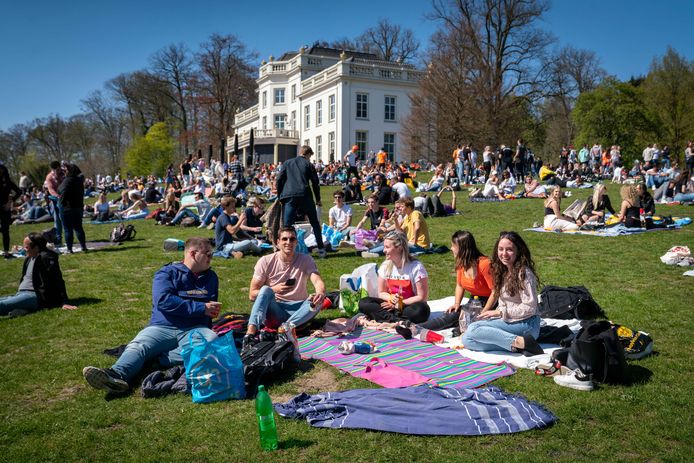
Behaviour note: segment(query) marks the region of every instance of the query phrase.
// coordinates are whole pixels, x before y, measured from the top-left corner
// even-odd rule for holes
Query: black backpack
[[[540,314],[542,318],[569,319],[575,318],[581,320],[589,320],[605,316],[604,312],[584,286],[562,287],[549,285],[544,287],[540,294]]]
[[[117,226],[113,228],[110,236],[110,240],[115,243],[119,243],[130,240],[133,240],[137,233],[134,226],[130,224],[126,226],[122,223]]]
[[[279,340],[277,341],[262,341],[254,345],[247,346],[241,353],[241,359],[244,366],[244,375],[247,397],[255,397],[258,385],[262,383],[266,385],[281,374],[292,370],[297,367],[294,358],[294,345],[288,341]]]
[[[579,369],[583,374],[591,376],[593,381],[601,383],[622,384],[626,382],[626,375],[627,367],[624,350],[614,326],[608,321],[589,321],[582,323],[582,327],[572,341],[568,348],[558,350],[553,353],[552,358],[558,360],[564,365],[571,369]]]

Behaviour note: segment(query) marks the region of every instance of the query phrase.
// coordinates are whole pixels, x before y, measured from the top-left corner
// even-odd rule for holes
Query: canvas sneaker
[[[365,251],[361,253],[361,257],[364,258],[377,258],[381,257],[378,253],[374,253],[366,251]]]
[[[319,248],[318,251],[318,257],[322,259],[326,258],[327,256],[327,250],[324,248]]]
[[[83,369],[83,375],[88,384],[94,388],[104,390],[111,393],[121,393],[126,391],[130,388],[127,382],[117,376],[113,370],[88,366]]]
[[[588,376],[584,375],[578,370],[569,370],[566,374],[554,376],[554,382],[558,385],[575,389],[581,391],[592,391],[594,387],[593,383]]]

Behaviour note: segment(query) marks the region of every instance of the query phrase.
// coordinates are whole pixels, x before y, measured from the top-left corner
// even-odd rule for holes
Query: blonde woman
[[[599,183],[595,185],[592,197],[588,199],[588,203],[584,214],[582,218],[583,223],[590,222],[604,222],[605,216],[605,211],[608,211],[614,215],[615,211],[612,206],[604,184]]]
[[[413,258],[409,253],[407,236],[402,231],[392,231],[385,235],[383,249],[386,259],[378,271],[378,286],[379,294],[377,298],[367,297],[360,300],[359,305],[359,310],[371,319],[381,322],[396,322],[404,320],[408,320],[414,323],[421,323],[427,320],[430,314],[430,309],[427,303],[429,289],[427,271],[419,260]]]
[[[629,228],[641,228],[640,213],[640,203],[637,191],[635,185],[625,185],[620,190],[620,194],[622,201],[618,218],[619,221]]]
[[[573,219],[562,214],[561,209],[562,190],[557,184],[550,189],[550,195],[544,202],[544,211],[545,215],[544,220],[544,228],[548,230],[557,231],[567,231],[578,230],[579,224],[575,223]]]

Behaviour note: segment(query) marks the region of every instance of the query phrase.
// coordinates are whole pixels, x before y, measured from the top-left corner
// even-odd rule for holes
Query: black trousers
[[[397,322],[403,320],[408,320],[416,324],[424,323],[430,315],[430,308],[426,302],[418,302],[404,306],[402,313],[395,311],[390,311],[382,308],[380,304],[385,300],[378,298],[367,297],[359,300],[359,311],[370,318],[379,322]]]
[[[11,211],[6,211],[0,205],[0,226],[2,234],[3,244],[3,250],[8,253],[10,246],[10,235],[11,215]]]

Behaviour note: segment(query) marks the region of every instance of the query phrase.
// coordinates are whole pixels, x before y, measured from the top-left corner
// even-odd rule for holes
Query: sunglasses
[[[292,236],[293,237],[282,237],[281,236],[280,241],[285,242],[293,242],[297,241],[297,238]]]
[[[212,251],[204,252],[200,250],[193,250],[194,252],[202,254],[208,257],[208,258],[212,258],[213,257],[213,253]]]

